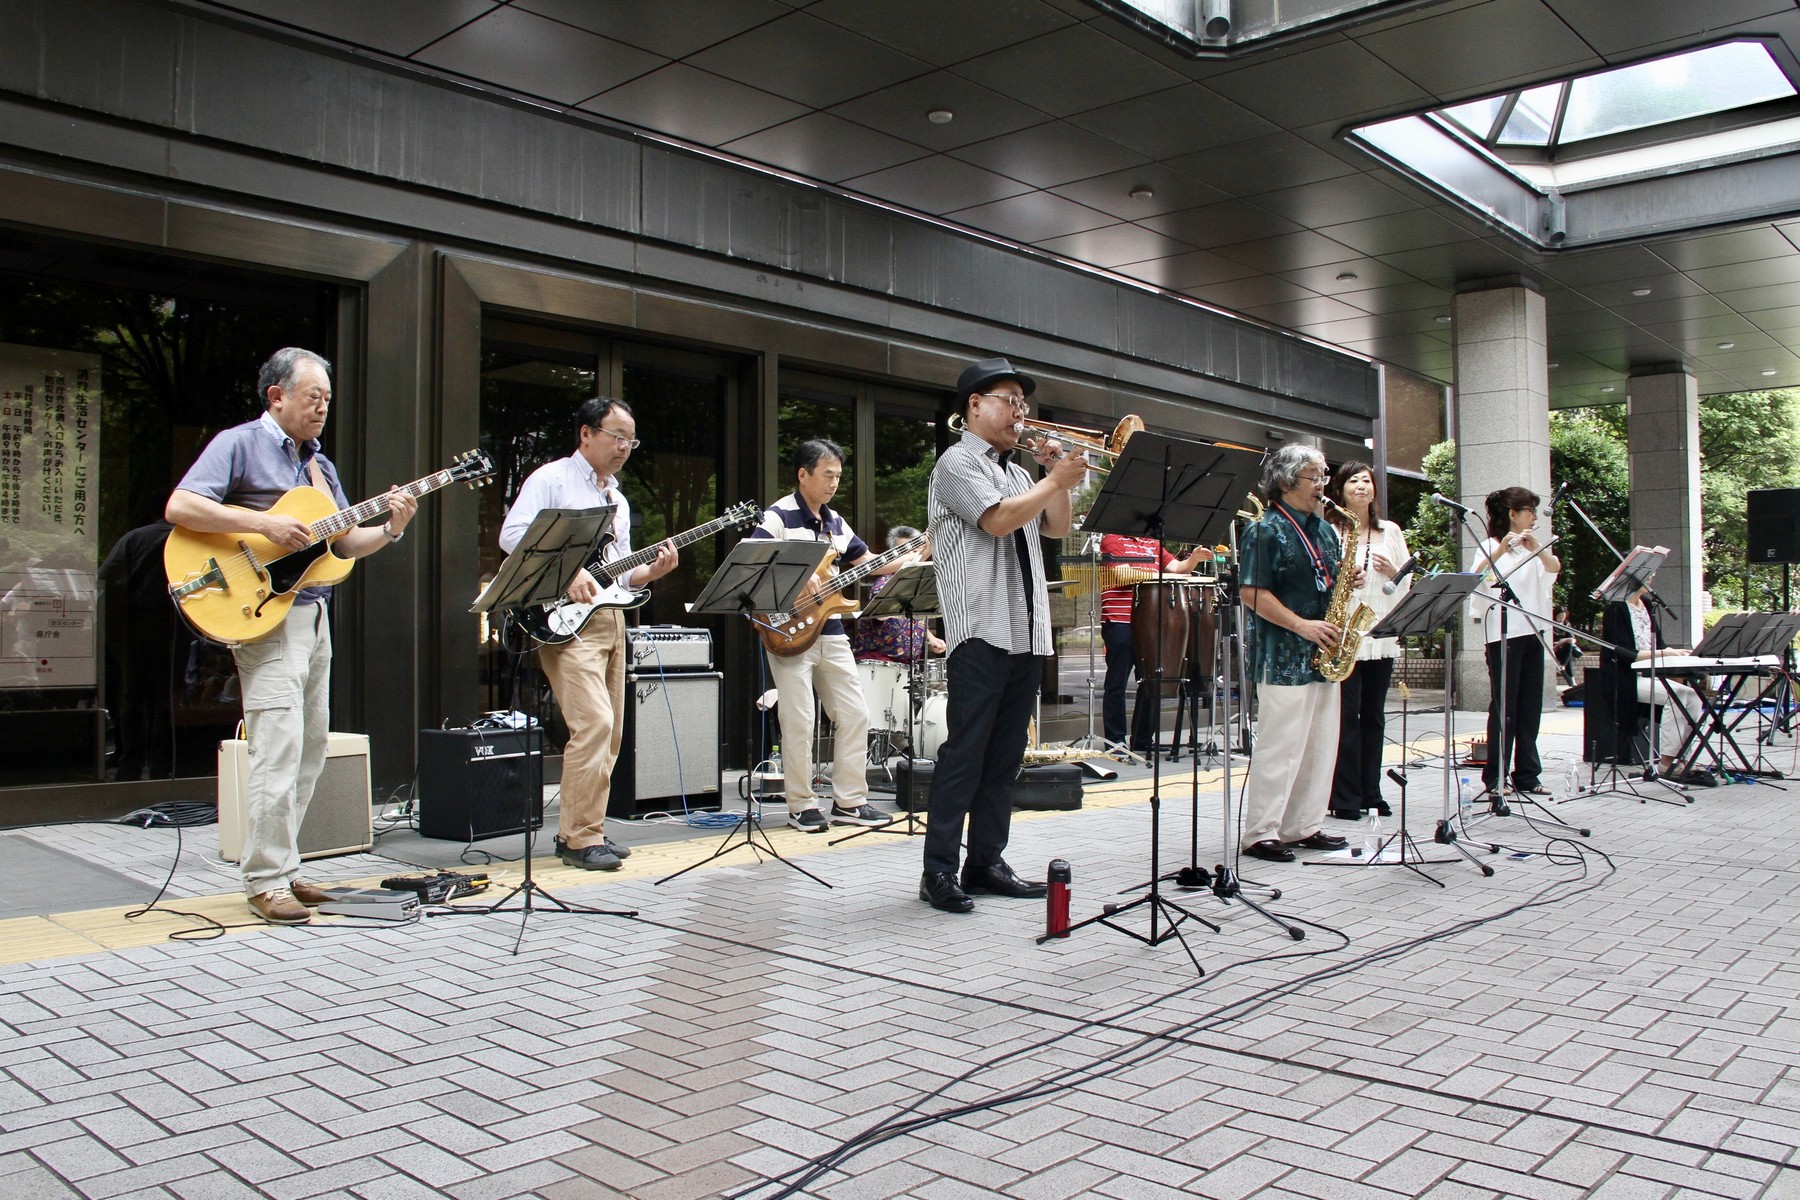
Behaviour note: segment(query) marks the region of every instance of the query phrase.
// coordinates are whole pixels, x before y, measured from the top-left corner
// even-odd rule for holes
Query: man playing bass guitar
[[[626,655],[624,616],[618,607],[597,608],[577,637],[539,647],[539,660],[570,731],[564,754],[557,854],[564,864],[588,870],[616,870],[630,851],[603,834],[614,765],[621,747]],[[630,505],[619,490],[617,474],[639,443],[633,413],[623,401],[596,396],[582,403],[576,415],[578,445],[574,453],[538,468],[526,480],[506,516],[498,542],[510,554],[540,511],[547,508],[583,509],[615,504],[611,540],[602,553],[603,564],[631,555]],[[615,581],[627,588],[642,588],[677,568],[677,550],[664,543],[652,561],[629,572]],[[592,604],[601,594],[595,577],[583,569],[566,590],[570,602]]]
[[[271,634],[232,648],[239,676],[250,765],[244,796],[244,842],[239,866],[250,910],[271,924],[306,924],[309,907],[330,898],[325,892],[299,878],[299,829],[326,761],[332,645],[326,604],[329,586],[301,589],[288,616]],[[340,509],[349,507],[335,467],[319,449],[332,395],[329,362],[308,350],[285,347],[262,366],[257,383],[265,411],[256,419],[220,432],[203,450],[168,499],[164,515],[173,525],[203,533],[256,534],[292,552],[313,542],[312,529],[298,518],[266,511],[292,489],[311,485],[329,494]],[[413,497],[397,488],[386,496],[387,523],[354,528],[332,540],[330,552],[344,558],[363,558],[401,539],[417,508]]]
[[[777,688],[788,824],[804,832],[826,832],[832,824],[876,826],[889,819],[867,802],[868,712],[848,637],[840,619],[833,615],[804,650],[791,654],[765,653],[770,675]],[[843,451],[825,438],[802,441],[795,454],[797,490],[768,507],[750,537],[829,542],[835,554],[822,566],[825,571],[855,567],[870,560],[869,547],[830,505],[842,479]],[[815,695],[833,724],[835,746],[832,775],[833,806],[828,821],[813,790],[813,742]],[[890,574],[909,559],[897,558],[875,567],[871,574]],[[801,595],[816,595],[825,582],[815,576]]]

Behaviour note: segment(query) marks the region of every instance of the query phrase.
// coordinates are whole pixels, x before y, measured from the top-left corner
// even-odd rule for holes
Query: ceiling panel
[[[523,93],[573,105],[665,64],[664,58],[519,9],[508,7],[492,11],[458,29],[412,56],[414,60],[475,78],[491,81]]]
[[[1243,278],[1256,274],[1254,269],[1205,251],[1195,251],[1185,254],[1148,260],[1119,267],[1119,272],[1169,290],[1180,291],[1233,279]]]
[[[1033,243],[1114,223],[1109,216],[1047,192],[1037,191],[953,213],[952,218],[1024,243]]]
[[[875,132],[822,112],[814,113],[723,145],[723,150],[814,178],[834,182],[868,174],[927,154],[922,148]]]
[[[1700,294],[1705,290],[1691,278],[1678,272],[1666,271],[1655,275],[1579,285],[1578,291],[1581,295],[1605,307],[1637,306],[1653,302]]]
[[[1314,228],[1418,208],[1418,203],[1370,175],[1356,174],[1254,195],[1253,202],[1301,224]]]
[[[1666,267],[1650,249],[1640,246],[1623,246],[1556,256],[1542,264],[1541,272],[1552,279],[1578,288],[1619,280],[1654,276],[1666,272]]]
[[[512,7],[528,11],[673,59],[681,58],[788,13],[791,9],[775,0],[607,0],[604,4],[587,0],[512,0]],[[402,4],[365,2],[367,9],[405,10],[414,7],[412,0]]]
[[[964,0],[909,0],[904,4],[872,4],[865,0],[818,0],[807,7],[807,13],[936,65],[949,65],[1076,24],[1076,17],[1040,0],[983,0],[977,5]],[[711,0],[689,0],[703,5]]]
[[[1446,244],[1462,239],[1465,235],[1459,227],[1430,211],[1415,210],[1323,227],[1320,232],[1365,254],[1383,256],[1423,247]]]
[[[699,52],[688,60],[692,65],[812,106],[824,108],[929,71],[926,63],[804,13],[791,13]]]
[[[1216,252],[1267,272],[1282,274],[1300,269],[1344,262],[1361,257],[1356,251],[1310,230],[1216,247]]]
[[[1550,7],[1573,31],[1603,55],[1627,55],[1630,51],[1689,34],[1695,22],[1692,4],[1621,3],[1617,0],[1549,0]],[[1705,24],[1713,30],[1793,8],[1791,0],[1705,0]]]
[[[410,0],[407,5],[371,4],[364,0],[228,0],[223,7],[281,22],[331,38],[401,56],[409,55],[497,7],[499,0]]]
[[[1195,83],[1185,83],[1177,87],[1070,116],[1069,122],[1153,158],[1171,158],[1276,131],[1273,124]]]
[[[1278,272],[1282,277],[1316,292],[1347,298],[1348,293],[1401,284],[1419,282],[1410,276],[1375,259],[1361,257],[1322,265]],[[1352,278],[1344,279],[1338,277],[1347,274]]]
[[[1647,248],[1655,255],[1676,268],[1687,271],[1747,262],[1768,257],[1777,257],[1795,253],[1794,246],[1775,227],[1761,226],[1726,233],[1692,237],[1656,244]]]
[[[1133,220],[1222,201],[1228,197],[1220,190],[1161,164],[1149,163],[1132,168],[1079,180],[1049,189],[1060,195],[1127,220]],[[1152,194],[1148,196],[1132,196],[1132,192],[1147,187]]]
[[[1188,252],[1192,247],[1130,223],[1120,223],[1067,236],[1038,242],[1040,248],[1075,260],[1109,268]]]
[[[1143,156],[1113,144],[1093,134],[1061,122],[1050,122],[954,150],[954,157],[1043,188],[1131,168],[1148,162]]]
[[[1084,24],[1074,25],[958,63],[954,71],[986,86],[1002,88],[1021,101],[1056,115],[1070,115],[1149,93],[1166,90],[1183,82],[1182,76],[1147,57],[1148,43],[1142,51],[1125,45]]]
[[[1227,202],[1146,218],[1140,223],[1201,248],[1212,249],[1226,245],[1299,232],[1299,225],[1241,200]]]
[[[1192,288],[1182,289],[1189,295],[1211,304],[1238,312],[1243,312],[1250,308],[1311,298],[1312,294],[1294,284],[1269,276],[1259,275],[1242,279]]]
[[[1353,41],[1338,41],[1210,78],[1208,87],[1252,109],[1286,129],[1326,120],[1340,123],[1369,114],[1427,106],[1432,98],[1414,83]],[[1305,81],[1333,80],[1331,88],[1311,86]]]
[[[1606,65],[1585,43],[1538,0],[1492,0],[1484,4],[1427,17],[1392,29],[1349,35],[1395,70],[1442,100],[1498,91],[1516,81],[1544,79]]]
[[[1045,122],[1047,115],[991,89],[949,72],[934,71],[850,100],[831,109],[835,115],[939,151],[952,149]],[[952,120],[938,125],[926,116],[936,109],[953,113]]]
[[[580,108],[699,144],[716,147],[760,130],[797,118],[809,111],[802,105],[680,63],[672,63],[585,101]]]
[[[1250,309],[1246,314],[1269,323],[1290,329],[1305,325],[1346,318],[1355,314],[1356,310],[1331,297],[1311,296],[1298,300]]]
[[[1452,294],[1443,288],[1427,283],[1414,281],[1341,294],[1339,298],[1356,309],[1373,314],[1401,312],[1418,309],[1430,309],[1434,315],[1449,312],[1452,304]]]
[[[1206,152],[1174,158],[1169,166],[1237,196],[1266,192],[1358,172],[1357,168],[1291,134],[1278,133],[1209,148]]]
[[[1687,275],[1696,285],[1720,294],[1773,285],[1800,283],[1800,251],[1753,261],[1688,270]]]
[[[932,156],[874,173],[844,180],[844,186],[918,211],[938,215],[1003,199],[1032,190],[1029,186],[960,161],[940,156]]]

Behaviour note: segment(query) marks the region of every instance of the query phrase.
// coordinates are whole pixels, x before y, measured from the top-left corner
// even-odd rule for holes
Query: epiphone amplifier
[[[297,835],[301,859],[364,851],[374,845],[369,764],[369,739],[365,734],[329,733],[326,763]],[[220,856],[231,863],[241,861],[245,833],[244,796],[249,770],[248,742],[234,738],[219,744],[217,784]]]
[[[541,730],[483,729],[425,729],[418,734],[419,832],[426,837],[466,843],[525,831],[528,812],[531,829],[542,826],[543,798],[538,769],[542,759]]]
[[[713,668],[712,637],[710,630],[702,628],[686,628],[667,625],[648,625],[627,630],[628,651],[627,670],[642,675],[652,675],[662,672],[708,671]]]

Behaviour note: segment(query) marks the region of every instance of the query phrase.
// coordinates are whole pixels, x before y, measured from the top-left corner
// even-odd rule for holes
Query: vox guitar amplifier
[[[542,759],[542,735],[540,730],[486,729],[421,729],[418,741],[419,832],[424,836],[465,843],[525,831],[527,819],[534,830],[542,825],[543,799],[539,769]]]

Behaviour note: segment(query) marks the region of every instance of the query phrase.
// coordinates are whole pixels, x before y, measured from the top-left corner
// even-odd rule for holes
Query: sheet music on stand
[[[691,613],[719,615],[765,613],[786,613],[792,610],[808,580],[812,578],[830,548],[825,542],[776,540],[772,538],[747,538],[734,545],[702,592],[686,607]]]
[[[1635,547],[1591,594],[1592,598],[1610,602],[1627,600],[1639,590],[1648,586],[1652,578],[1671,552],[1666,546],[1648,547],[1640,545]]]
[[[934,562],[912,562],[894,571],[880,592],[866,604],[858,615],[859,619],[884,619],[908,617],[915,620],[924,620],[942,616]]]
[[[586,509],[541,509],[492,580],[483,589],[468,611],[482,613],[553,603],[561,598],[577,572],[585,568],[603,533],[610,528],[616,505],[608,504]]]

